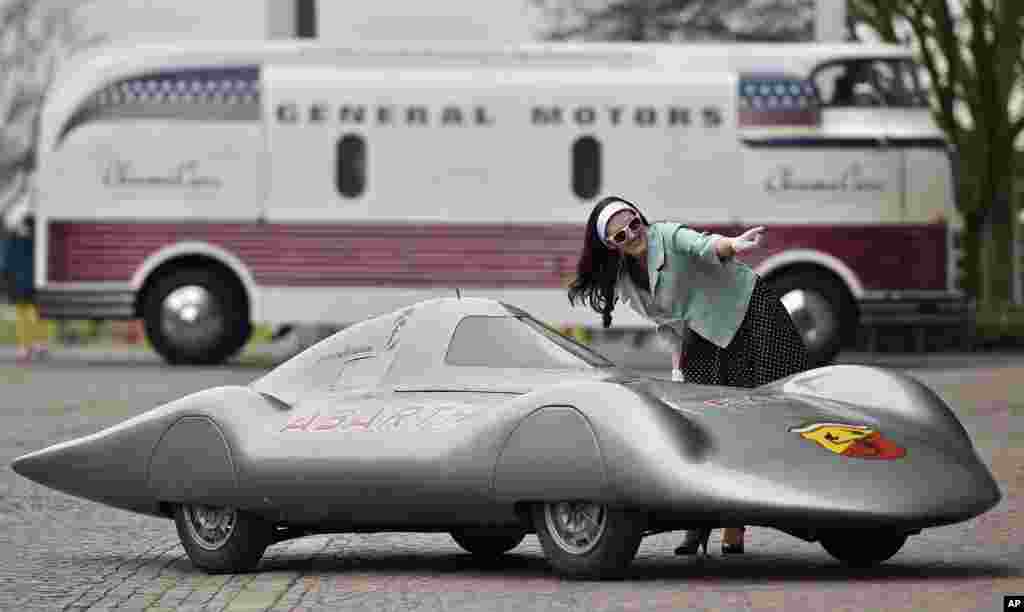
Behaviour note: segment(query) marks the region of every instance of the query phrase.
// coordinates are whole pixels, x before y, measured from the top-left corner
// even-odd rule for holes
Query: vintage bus
[[[555,325],[599,326],[600,317],[585,307],[569,307],[565,287],[573,276],[587,215],[600,196],[616,194],[636,202],[650,219],[669,219],[730,236],[754,225],[766,225],[765,242],[745,260],[780,291],[817,364],[830,362],[867,312],[956,312],[963,302],[954,287],[953,235],[955,223],[952,154],[931,117],[912,54],[902,47],[875,45],[679,45],[535,44],[506,48],[340,48],[289,42],[209,42],[104,48],[83,57],[60,77],[43,110],[38,162],[36,283],[43,315],[52,318],[141,318],[153,347],[171,363],[217,363],[230,357],[248,341],[254,320],[275,323],[350,322],[438,294],[485,295],[517,304]],[[616,309],[616,326],[644,326],[628,308]]]

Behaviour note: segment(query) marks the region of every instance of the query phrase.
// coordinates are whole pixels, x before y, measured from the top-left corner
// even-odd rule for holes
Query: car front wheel
[[[450,532],[451,537],[460,547],[478,557],[497,557],[513,549],[521,543],[525,536],[526,531],[516,528],[509,529],[493,528],[468,528]]]
[[[546,556],[555,570],[566,577],[580,579],[596,579],[618,577],[633,560],[643,536],[643,524],[638,515],[627,510],[608,508],[602,505],[584,501],[567,501],[563,502],[536,504],[533,508],[533,519],[537,534]]]
[[[177,506],[175,510],[175,521],[179,537],[186,552],[196,566],[210,573],[231,573],[252,570],[257,566],[265,550],[272,542],[273,531],[272,526],[259,518],[231,508],[186,504]]]
[[[882,532],[862,533],[852,530],[847,531],[837,531],[827,534],[823,534],[820,538],[820,543],[827,552],[840,561],[849,566],[861,568],[873,566],[883,562],[895,555],[903,546],[908,536],[904,533],[892,533]]]

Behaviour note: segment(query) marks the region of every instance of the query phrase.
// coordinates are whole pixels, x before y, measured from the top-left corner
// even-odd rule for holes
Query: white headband
[[[596,224],[596,232],[598,237],[602,243],[609,247],[613,246],[605,236],[607,223],[613,215],[624,210],[628,210],[637,213],[636,209],[629,205],[621,201],[613,201],[604,208],[599,214]]]

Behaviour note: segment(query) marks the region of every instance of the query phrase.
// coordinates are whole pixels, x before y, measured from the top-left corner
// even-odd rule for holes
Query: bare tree
[[[852,33],[856,35],[858,25],[867,26],[885,41],[911,44],[920,56],[930,78],[934,114],[956,148],[960,159],[958,208],[965,220],[965,251],[967,271],[966,289],[982,302],[993,306],[1010,301],[1012,289],[1013,215],[1011,196],[1019,158],[1014,147],[1024,128],[1024,104],[1021,97],[1024,84],[1024,1],[1014,0],[849,0]]]
[[[39,0],[7,0],[0,4],[0,190],[17,178],[20,172],[31,166],[34,159],[39,116],[44,98],[62,61],[79,49],[98,42],[102,37],[86,37],[74,16],[75,6],[55,7]]]
[[[809,40],[813,38],[815,0],[530,0],[546,17],[548,24],[541,37],[552,40],[660,41],[708,40],[779,41]]]

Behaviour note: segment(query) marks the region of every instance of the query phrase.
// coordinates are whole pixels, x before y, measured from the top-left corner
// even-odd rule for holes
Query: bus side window
[[[344,197],[353,198],[360,196],[364,192],[366,185],[366,147],[364,139],[360,135],[347,134],[338,141],[336,148],[336,175],[335,179],[338,192]]]
[[[591,136],[584,136],[577,139],[572,145],[572,188],[577,197],[586,200],[594,198],[600,190],[601,178],[601,143]]]
[[[817,70],[813,78],[821,99],[821,103],[825,106],[855,106],[855,87],[856,83],[854,71],[850,65],[845,63],[834,63]]]
[[[898,108],[928,107],[927,94],[919,79],[918,68],[912,60],[900,59],[881,59],[869,60],[859,59],[829,63],[817,69],[812,78],[820,94],[822,105],[829,107],[875,107],[882,106]]]

